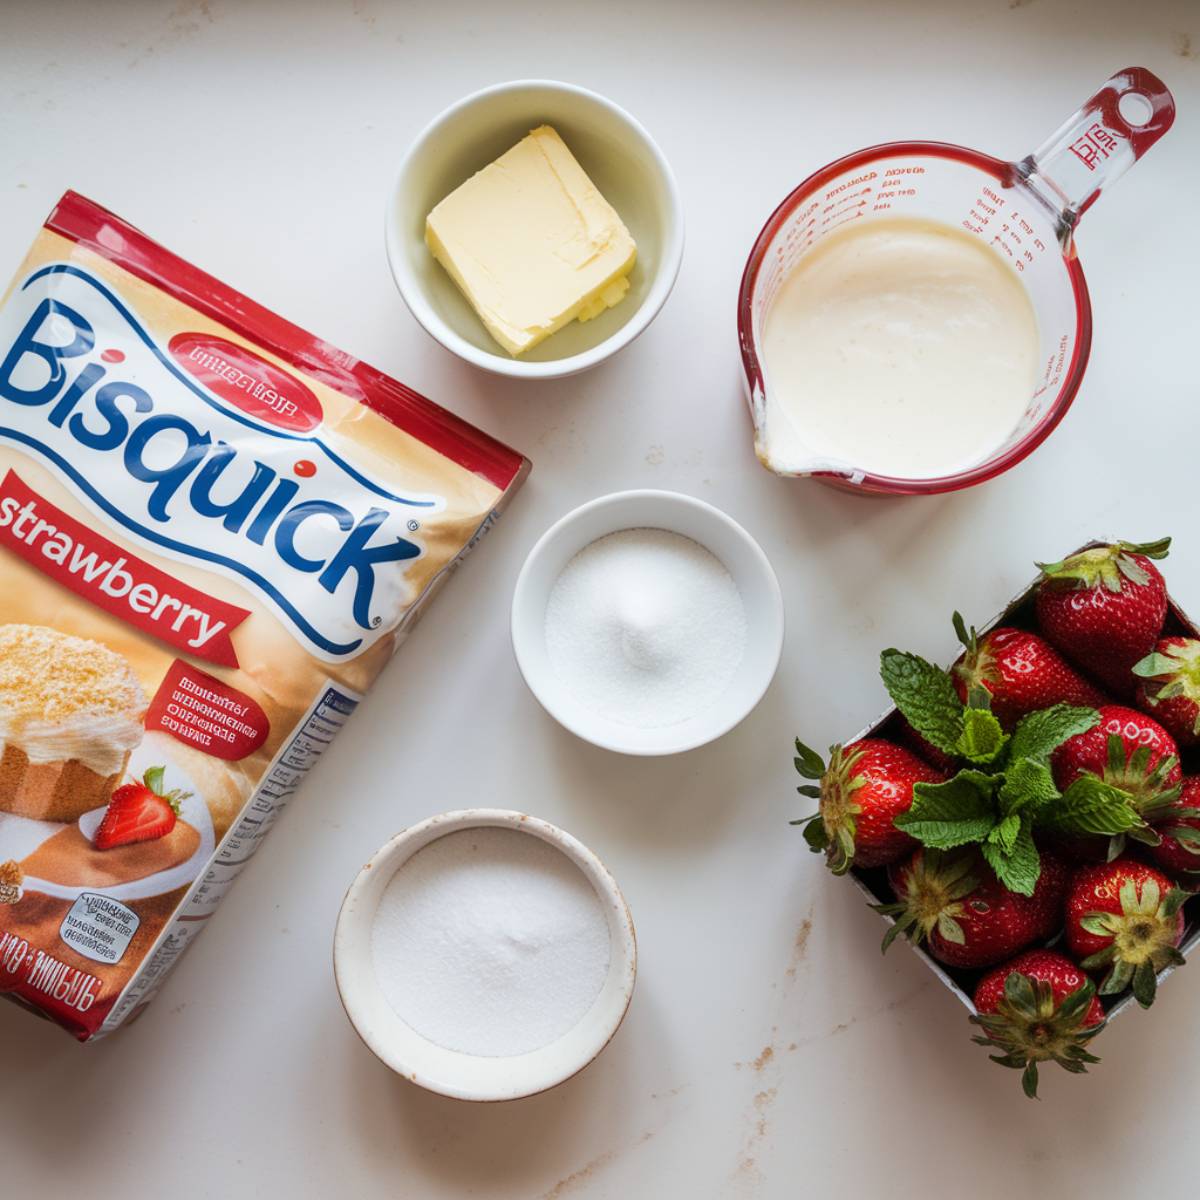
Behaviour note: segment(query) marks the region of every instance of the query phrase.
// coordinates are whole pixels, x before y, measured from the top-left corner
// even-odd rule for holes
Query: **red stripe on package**
[[[225,602],[181,582],[85,526],[27,487],[11,469],[0,482],[0,544],[63,586],[109,613],[165,642],[200,659],[223,666],[239,666],[230,634],[249,614],[248,610]]]

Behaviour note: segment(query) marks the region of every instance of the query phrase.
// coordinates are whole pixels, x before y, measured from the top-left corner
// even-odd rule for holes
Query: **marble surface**
[[[879,922],[852,887],[822,871],[786,820],[801,813],[789,748],[795,732],[822,746],[857,729],[884,707],[875,657],[889,643],[947,657],[953,607],[982,622],[1031,577],[1033,560],[1055,557],[1094,534],[1177,537],[1168,580],[1182,602],[1200,610],[1200,532],[1196,528],[1196,199],[1200,175],[1200,14],[1187,0],[783,3],[293,3],[74,4],[9,0],[0,14],[0,262],[13,265],[64,188],[85,192],[220,278],[508,440],[534,458],[534,475],[505,520],[431,610],[148,1014],[126,1032],[87,1049],[9,1006],[0,1007],[4,1195],[367,1196],[573,1199],[935,1195],[939,1178],[978,1198],[1030,1192],[1107,1197],[1190,1186],[1200,966],[1173,977],[1152,1012],[1125,1015],[1095,1044],[1105,1062],[1084,1079],[1047,1069],[1039,1105],[972,1045],[962,1009],[903,946],[881,958]],[[1096,307],[1092,364],[1074,409],[1039,453],[1003,478],[967,493],[917,500],[868,500],[770,476],[754,462],[740,391],[733,308],[744,257],[766,214],[810,170],[858,146],[907,136],[955,141],[1014,158],[1032,148],[1120,65],[1146,64],[1173,87],[1181,114],[1173,132],[1087,215],[1078,239]],[[390,281],[383,254],[382,208],[397,158],[413,134],[440,108],[484,84],[528,75],[565,78],[607,93],[647,124],[679,174],[689,242],[676,291],[649,333],[614,361],[581,378],[529,387],[493,379],[455,361],[415,326]],[[476,804],[525,808],[567,828],[596,849],[623,885],[638,926],[642,969],[628,1020],[602,1058],[558,1091],[522,1102],[477,1108],[426,1094],[392,1077],[359,1042],[341,1012],[330,975],[330,933],[344,889],[363,860],[396,829],[441,809]],[[524,554],[548,523],[585,498],[635,485],[680,489],[722,506],[761,540],[784,586],[790,627],[782,670],[756,714],[719,743],[667,761],[625,760],[578,742],[544,715],[520,682],[507,639],[508,599]]]

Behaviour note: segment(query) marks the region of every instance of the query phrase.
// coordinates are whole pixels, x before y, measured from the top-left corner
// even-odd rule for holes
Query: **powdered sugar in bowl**
[[[402,831],[375,854],[352,883],[339,914],[334,943],[335,979],[346,1013],[365,1044],[390,1068],[428,1090],[459,1099],[493,1101],[526,1097],[564,1082],[595,1058],[616,1032],[630,1003],[636,974],[636,943],[632,919],[616,882],[593,852],[559,828],[526,814],[499,809],[470,809],[441,814]]]
[[[763,551],[744,529],[715,507],[680,493],[646,490],[609,494],[583,505],[557,521],[530,550],[514,591],[511,627],[514,652],[525,681],[545,710],[575,735],[607,749],[634,755],[665,755],[692,749],[724,735],[752,711],[772,681],[781,655],[784,627],[782,599],[777,579]]]

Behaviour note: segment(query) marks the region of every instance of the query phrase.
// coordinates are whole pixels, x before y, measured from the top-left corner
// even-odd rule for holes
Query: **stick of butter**
[[[636,260],[636,244],[614,208],[606,201],[555,130],[543,124],[452,192],[427,215],[425,238],[432,253],[453,278],[492,335],[512,356],[518,356],[573,320],[589,320],[619,302],[629,289],[628,276]]]

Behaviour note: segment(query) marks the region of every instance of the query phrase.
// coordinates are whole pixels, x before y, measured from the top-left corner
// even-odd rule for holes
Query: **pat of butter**
[[[543,124],[452,192],[427,215],[425,237],[431,252],[453,278],[492,335],[512,356],[519,356],[574,319],[589,320],[619,302],[629,289],[628,275],[636,260],[636,244],[614,208],[606,201],[554,129]]]

